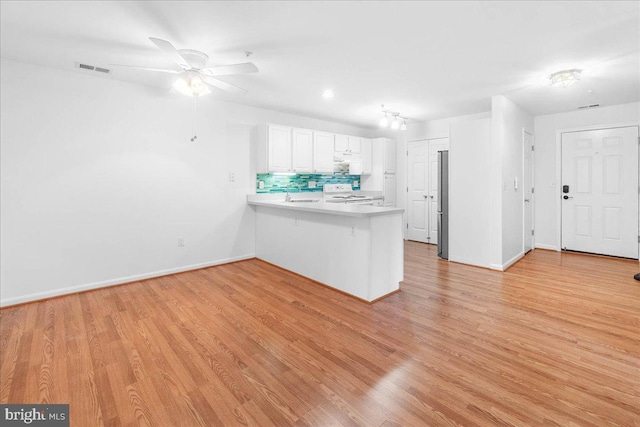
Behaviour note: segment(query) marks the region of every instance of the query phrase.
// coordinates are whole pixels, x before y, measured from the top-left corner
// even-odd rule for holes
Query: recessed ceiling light
[[[334,93],[333,90],[329,89],[325,89],[327,90],[324,90],[323,95],[322,93],[323,98],[328,99],[330,99],[334,97]]]

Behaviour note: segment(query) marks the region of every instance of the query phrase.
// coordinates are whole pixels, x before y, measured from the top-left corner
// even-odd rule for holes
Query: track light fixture
[[[381,107],[381,111],[384,115],[381,119],[379,123],[381,127],[388,127],[389,125],[392,130],[399,130],[403,131],[407,129],[407,124],[406,126],[407,119],[406,117],[402,117],[399,112],[394,111],[386,109],[385,110],[384,103]],[[391,123],[389,120],[389,116],[391,116]]]

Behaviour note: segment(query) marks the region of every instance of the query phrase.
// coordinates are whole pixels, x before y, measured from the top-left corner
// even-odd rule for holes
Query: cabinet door
[[[308,173],[313,171],[313,133],[311,130],[303,129],[292,129],[292,166],[293,172],[300,173]]]
[[[319,132],[314,132],[313,159],[313,173],[333,173],[334,169],[333,159],[334,151],[334,134]]]
[[[386,139],[384,141],[384,173],[389,173],[396,174],[396,152],[395,141]]]
[[[334,150],[340,152],[347,152],[349,148],[349,141],[348,136],[344,135],[335,135]]]
[[[371,174],[372,170],[372,144],[370,139],[364,138],[360,138],[360,150],[363,169],[362,173],[366,175]]]
[[[384,185],[383,189],[384,199],[384,206],[395,207],[396,205],[396,175],[384,175]]]
[[[349,152],[354,153],[360,153],[361,151],[361,139],[362,138],[349,136],[348,139],[348,148]]]
[[[269,172],[291,172],[292,158],[291,133],[291,129],[287,127],[268,125],[268,163],[267,167]]]

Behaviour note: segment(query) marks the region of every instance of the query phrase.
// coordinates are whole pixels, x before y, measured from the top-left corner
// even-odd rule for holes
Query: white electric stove
[[[330,203],[360,204],[365,205],[373,205],[373,199],[371,196],[359,195],[353,193],[352,184],[324,184],[323,189],[323,197],[325,202]]]

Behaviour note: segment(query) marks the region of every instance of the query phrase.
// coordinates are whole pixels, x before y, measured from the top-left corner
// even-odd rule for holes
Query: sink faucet
[[[301,185],[297,183],[293,182],[291,182],[287,184],[286,191],[286,195],[285,200],[286,202],[290,202],[291,200],[291,196],[289,192],[289,188],[291,184],[297,185],[298,187],[298,192],[301,192]]]

